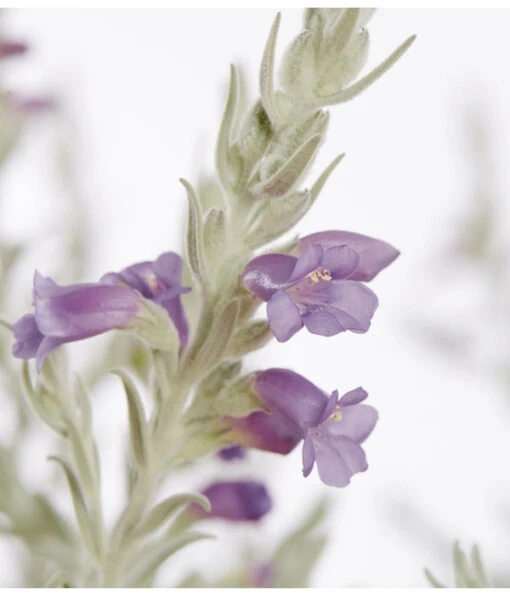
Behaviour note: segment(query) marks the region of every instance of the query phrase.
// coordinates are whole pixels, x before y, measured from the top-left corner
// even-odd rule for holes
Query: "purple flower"
[[[388,266],[399,256],[400,252],[386,242],[377,239],[351,232],[335,230],[329,230],[312,234],[304,237],[299,240],[299,253],[302,254],[313,244],[320,244],[324,250],[338,246],[346,246],[356,252],[359,258],[357,266],[350,274],[347,278],[351,280],[362,281],[370,281],[382,270]]]
[[[364,451],[360,445],[370,434],[374,427],[378,417],[377,411],[371,406],[361,403],[368,395],[361,387],[346,394],[339,400],[337,390],[329,396],[303,377],[289,370],[281,369],[270,369],[258,374],[254,382],[254,389],[263,402],[272,411],[268,418],[274,418],[273,426],[288,427],[287,432],[303,440],[303,473],[305,477],[309,475],[316,461],[321,480],[329,486],[344,487],[349,484],[352,475],[368,468]],[[279,440],[267,432],[259,438],[257,447],[274,452]]]
[[[237,444],[232,445],[221,449],[217,454],[217,456],[224,461],[231,462],[229,461],[245,459],[246,455],[246,450],[244,447]]]
[[[27,44],[23,42],[9,41],[0,41],[0,59],[6,58],[23,54],[27,52],[28,48]]]
[[[272,502],[266,488],[262,483],[251,481],[233,481],[231,482],[218,482],[211,485],[201,492],[210,500],[211,510],[207,513],[196,505],[192,505],[193,511],[202,518],[220,518],[232,521],[258,521],[271,510]]]
[[[35,315],[29,314],[24,316],[12,326],[16,341],[13,347],[13,355],[23,359],[36,358],[38,372],[40,371],[45,358],[60,345],[100,334],[112,329],[128,327],[140,309],[140,296],[131,289],[98,283],[73,285],[64,287],[58,285],[49,278],[44,277],[36,271],[34,277],[34,299]]]
[[[142,296],[155,302],[164,308],[172,320],[178,332],[181,347],[185,347],[188,341],[189,329],[187,319],[182,304],[181,295],[190,291],[192,287],[182,287],[181,283],[182,277],[182,259],[178,254],[171,252],[161,254],[154,262],[146,261],[135,264],[124,269],[119,273],[108,273],[101,278],[102,283],[126,285],[139,292]]]
[[[357,252],[345,245],[335,246],[324,249],[318,242],[309,246],[299,258],[290,255],[278,254],[268,254],[257,257],[248,264],[242,275],[244,286],[250,291],[267,302],[267,314],[270,327],[277,340],[281,342],[287,341],[305,325],[311,333],[326,336],[331,336],[347,330],[358,332],[367,332],[378,302],[376,295],[367,287],[358,281],[347,279],[358,267],[360,258]]]

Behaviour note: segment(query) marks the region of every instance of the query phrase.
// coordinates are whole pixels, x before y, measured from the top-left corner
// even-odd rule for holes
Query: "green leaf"
[[[207,276],[205,268],[205,264],[203,244],[202,216],[199,203],[195,191],[189,182],[181,178],[180,181],[186,189],[188,197],[188,216],[187,239],[186,245],[187,251],[186,255],[191,269],[198,283],[204,288],[207,283]]]
[[[391,55],[372,71],[357,82],[335,94],[321,98],[319,104],[323,106],[336,104],[345,102],[350,100],[357,96],[371,85],[390,69],[409,48],[416,39],[416,35],[413,35],[398,47]]]
[[[239,312],[239,300],[235,299],[227,304],[214,320],[206,339],[199,349],[193,360],[189,363],[187,373],[194,378],[198,375],[202,377],[209,372],[210,369],[219,363],[227,351],[228,346],[236,326]]]
[[[345,152],[334,159],[328,167],[324,171],[319,177],[315,183],[312,187],[310,191],[311,197],[311,205],[315,202],[319,195],[322,189],[333,172],[337,166],[343,159],[345,156]]]
[[[142,522],[136,533],[139,536],[147,535],[160,527],[172,517],[182,506],[194,503],[202,507],[208,513],[211,508],[209,500],[201,494],[195,493],[185,493],[167,498],[155,506],[148,514],[146,518]]]
[[[117,375],[122,381],[126,395],[128,407],[128,411],[130,431],[130,439],[133,456],[139,467],[147,467],[149,462],[149,443],[148,428],[142,401],[138,390],[132,380],[122,370],[117,370],[112,373]]]
[[[230,146],[239,98],[238,95],[238,78],[235,66],[231,63],[230,70],[230,81],[228,97],[219,132],[216,149],[216,167],[221,183],[225,189],[231,189],[233,185],[233,178],[237,178],[241,172],[239,171],[232,171],[232,160],[230,157]]]
[[[431,586],[435,588],[446,588],[444,587],[446,586],[436,579],[428,569],[424,569],[424,573]]]
[[[143,586],[152,581],[153,576],[160,566],[181,549],[192,543],[206,539],[214,539],[214,536],[208,534],[197,532],[190,532],[169,543],[162,542],[156,545],[149,553],[148,558],[142,560],[142,562],[132,567],[130,572],[128,572],[122,585],[124,587]]]
[[[101,553],[97,542],[92,532],[92,522],[88,512],[86,502],[81,487],[77,478],[67,463],[57,456],[50,456],[47,460],[57,462],[62,468],[66,476],[68,483],[78,524],[86,545],[91,553],[96,557],[100,557]]]
[[[268,325],[267,321],[263,320],[254,321],[239,329],[235,332],[230,343],[228,351],[229,356],[236,357],[240,357],[257,350],[263,347],[272,339],[273,335]]]
[[[261,100],[264,108],[273,126],[278,127],[279,119],[277,104],[275,99],[274,78],[274,70],[275,54],[277,38],[282,13],[278,13],[274,20],[264,52],[262,60],[259,78],[260,86]]]
[[[214,267],[218,260],[223,254],[225,249],[226,231],[226,219],[224,210],[215,208],[211,208],[207,213],[204,220],[203,233],[204,234],[203,241],[205,253],[210,266]]]
[[[354,36],[360,28],[360,20],[361,8],[349,8],[340,14],[338,18],[329,31],[327,36],[331,38],[328,48],[329,52],[337,59],[349,44]]]
[[[267,410],[253,389],[253,384],[254,372],[239,379],[223,388],[215,399],[214,406],[217,412],[222,416],[226,415],[234,417],[244,417],[255,411]]]
[[[472,567],[477,579],[481,586],[487,587],[489,586],[487,578],[481,557],[480,551],[478,545],[475,544],[472,548],[471,553],[471,561]]]
[[[250,189],[252,194],[257,197],[270,198],[281,197],[291,191],[294,186],[305,173],[313,160],[320,145],[323,139],[322,134],[316,134],[304,142],[282,167],[272,176],[268,180],[258,183]]]
[[[73,393],[80,413],[80,417],[81,427],[85,429],[90,428],[92,419],[92,414],[90,402],[83,380],[78,374],[75,374],[74,379],[74,389]]]

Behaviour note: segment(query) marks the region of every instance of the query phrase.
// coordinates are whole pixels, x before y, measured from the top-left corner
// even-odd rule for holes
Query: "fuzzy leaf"
[[[255,411],[267,410],[254,391],[252,387],[252,382],[254,374],[250,374],[230,384],[223,388],[213,403],[217,412],[221,415],[226,415],[234,417],[244,417]]]
[[[272,338],[272,333],[268,325],[267,321],[263,320],[254,321],[239,329],[234,334],[228,350],[228,354],[233,357],[240,357],[257,350],[266,345]]]
[[[216,167],[219,177],[224,188],[229,190],[233,185],[233,178],[237,178],[241,172],[239,171],[232,172],[232,161],[230,157],[230,146],[239,98],[238,95],[238,78],[235,66],[232,64],[230,68],[230,81],[228,97],[219,131],[216,149]]]
[[[413,35],[398,47],[391,55],[372,71],[357,82],[335,94],[321,98],[319,105],[326,106],[345,102],[350,100],[357,96],[371,85],[390,69],[407,50],[415,40],[417,36]]]
[[[122,370],[117,370],[112,372],[119,377],[123,384],[127,400],[130,431],[130,440],[133,456],[139,467],[147,467],[149,458],[149,440],[147,423],[141,398],[137,388],[131,379]]]
[[[323,135],[317,134],[308,139],[273,176],[266,180],[255,185],[251,190],[252,194],[258,197],[269,198],[281,197],[291,191],[294,186],[305,173],[312,161],[323,139]]]
[[[278,13],[275,18],[270,33],[264,52],[262,60],[259,79],[260,83],[260,89],[262,104],[273,126],[278,127],[279,117],[277,105],[275,100],[274,77],[274,70],[275,54],[277,37],[282,14]]]
[[[126,579],[122,586],[129,587],[144,585],[151,581],[154,574],[162,564],[177,552],[186,546],[197,541],[207,539],[214,539],[213,535],[197,532],[190,532],[183,535],[174,541],[167,543],[163,542],[156,545],[150,552],[148,558],[144,559],[138,564],[131,568],[131,571],[127,573]]]
[[[208,513],[211,507],[208,499],[201,494],[195,493],[185,493],[167,498],[158,504],[150,511],[138,530],[136,532],[138,536],[146,535],[157,529],[171,518],[173,514],[177,512],[182,506],[189,504],[194,503],[200,506]]]
[[[446,586],[436,579],[428,569],[424,569],[424,573],[431,586],[435,588],[446,588],[444,587]]]
[[[92,525],[91,519],[88,512],[85,499],[80,485],[74,473],[66,462],[57,456],[50,456],[47,460],[57,462],[62,468],[66,476],[71,494],[72,499],[77,521],[85,542],[90,552],[96,557],[100,556],[99,548],[91,529]]]
[[[208,259],[210,265],[213,266],[223,253],[225,246],[225,227],[226,223],[225,218],[225,213],[222,209],[212,208],[207,213],[204,220],[203,232],[204,234],[204,246],[205,254]]]
[[[190,374],[198,374],[202,377],[214,366],[219,363],[226,352],[231,338],[237,323],[239,311],[239,300],[235,299],[227,304],[214,320],[206,339],[197,353],[191,365],[192,371]]]
[[[334,159],[328,167],[324,171],[319,177],[315,183],[312,187],[310,191],[312,201],[312,205],[315,202],[324,186],[332,173],[338,164],[342,161],[345,156],[345,152]]]
[[[191,269],[200,285],[203,287],[207,284],[207,278],[205,266],[202,240],[203,242],[202,217],[200,207],[195,191],[189,182],[181,178],[180,180],[187,192],[189,205],[188,212],[188,217],[187,240],[186,244],[187,250],[187,258]]]

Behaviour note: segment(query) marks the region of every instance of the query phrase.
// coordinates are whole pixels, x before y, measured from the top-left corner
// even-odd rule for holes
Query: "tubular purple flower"
[[[242,282],[248,290],[267,302],[267,314],[270,327],[277,340],[281,342],[287,341],[305,325],[311,333],[326,336],[331,336],[347,330],[360,333],[367,331],[378,304],[377,296],[367,287],[351,277],[359,267],[361,259],[358,253],[346,245],[335,245],[324,248],[320,243],[311,243],[299,257],[281,254],[268,254],[257,257],[248,264],[242,274]]]
[[[305,378],[289,370],[275,368],[259,373],[254,381],[254,389],[261,400],[270,410],[271,414],[262,414],[269,418],[274,418],[278,425],[284,427],[297,438],[297,442],[303,439],[303,473],[305,477],[310,474],[316,461],[320,478],[325,484],[338,487],[344,487],[348,485],[353,474],[364,471],[368,468],[364,451],[360,446],[372,432],[378,417],[377,411],[373,407],[361,403],[367,398],[367,394],[361,387],[349,392],[339,399],[337,390],[329,396]],[[275,452],[274,445],[279,442],[267,430],[264,436],[260,436],[256,447]]]
[[[146,261],[135,264],[124,269],[119,273],[108,273],[101,278],[101,282],[111,284],[127,286],[139,292],[142,296],[155,302],[164,308],[172,320],[178,332],[181,347],[185,347],[188,340],[189,331],[188,322],[182,304],[181,295],[191,291],[191,287],[185,287],[181,286],[182,278],[182,259],[178,254],[171,252],[161,254],[155,261]]]
[[[192,505],[193,513],[203,518],[219,518],[237,522],[248,521],[258,521],[270,511],[272,506],[271,499],[266,488],[262,483],[251,481],[234,481],[230,482],[221,482],[213,483],[201,492],[210,500],[211,510],[207,513],[196,505]]]
[[[16,341],[13,347],[13,355],[23,359],[29,359],[36,357],[37,369],[40,371],[45,358],[60,345],[97,335],[112,329],[128,327],[140,309],[140,296],[131,289],[98,283],[72,285],[64,287],[58,285],[49,278],[44,277],[36,271],[34,277],[34,297],[35,315],[25,315],[12,326]]]

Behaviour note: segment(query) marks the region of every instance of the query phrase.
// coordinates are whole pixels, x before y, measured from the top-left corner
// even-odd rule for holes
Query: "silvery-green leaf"
[[[216,149],[216,166],[218,174],[222,184],[225,189],[231,189],[234,185],[234,180],[238,179],[241,174],[242,163],[237,161],[237,167],[233,167],[236,163],[232,159],[230,153],[230,146],[233,133],[233,128],[236,117],[236,111],[238,104],[238,80],[236,67],[232,64],[230,68],[230,81],[228,97],[219,132]]]
[[[73,394],[80,413],[81,427],[85,429],[91,427],[92,415],[90,401],[82,378],[78,374],[74,374],[74,389]]]
[[[29,362],[23,359],[21,367],[21,379],[23,391],[35,414],[46,424],[56,432],[66,437],[66,431],[62,406],[60,402],[40,384],[34,389],[30,376]]]
[[[228,354],[233,357],[240,357],[257,350],[263,347],[272,339],[273,335],[266,320],[257,320],[249,323],[235,332],[229,345]]]
[[[197,532],[190,532],[183,535],[177,539],[167,543],[165,542],[156,544],[151,550],[145,552],[140,562],[133,564],[127,572],[124,578],[122,586],[129,587],[145,585],[151,581],[153,576],[160,566],[174,554],[188,545],[197,541],[207,539],[214,539],[214,536],[208,534]]]
[[[287,196],[280,198],[276,198],[269,200],[263,213],[260,217],[256,227],[245,239],[246,244],[251,247],[256,248],[268,243],[278,238],[288,231],[298,223],[308,211],[312,204],[312,200],[311,193],[307,190],[300,192],[294,192]]]
[[[350,8],[340,13],[331,23],[327,25],[327,35],[328,41],[324,49],[325,59],[331,58],[338,59],[344,50],[345,50],[361,27],[360,20],[361,12],[361,8]]]
[[[49,392],[50,392],[62,402],[68,401],[70,391],[67,353],[65,347],[61,346],[50,354],[45,360],[38,378],[38,385],[43,386]]]
[[[187,191],[188,199],[188,219],[186,249],[186,255],[191,269],[200,285],[203,287],[207,284],[207,275],[205,267],[203,244],[202,216],[198,200],[194,190],[190,183],[183,179],[179,179]]]
[[[274,70],[275,54],[278,31],[282,14],[278,13],[275,18],[270,33],[264,52],[262,60],[259,79],[260,83],[260,90],[262,103],[269,118],[274,127],[278,127],[279,123],[279,116],[275,100],[274,79]]]
[[[312,41],[312,32],[305,30],[299,35],[287,49],[281,63],[279,74],[280,83],[283,89],[288,93],[302,98],[307,97],[310,91],[314,89],[315,85],[315,76],[317,68],[315,54]]]
[[[225,227],[225,213],[222,209],[212,208],[207,212],[204,220],[203,231],[204,236],[203,240],[206,258],[212,267],[222,255],[225,249],[225,236],[226,232]]]
[[[315,89],[317,96],[325,96],[334,94],[338,92],[357,77],[358,77],[365,65],[368,57],[369,45],[369,35],[368,30],[362,29],[351,42],[349,46],[338,59],[328,61],[321,70]]]
[[[149,443],[148,428],[141,397],[136,387],[131,379],[122,370],[117,370],[112,372],[119,377],[123,384],[127,399],[130,433],[130,440],[133,456],[139,467],[147,467],[149,460]]]
[[[208,513],[211,507],[208,499],[201,494],[195,493],[185,493],[167,498],[155,506],[147,515],[136,532],[137,536],[147,535],[160,527],[172,517],[182,506],[194,503],[202,507]]]
[[[402,44],[385,60],[377,67],[357,82],[335,94],[320,98],[318,104],[323,106],[341,103],[351,100],[365,90],[377,80],[395,64],[399,58],[403,55],[416,39],[414,34]]]
[[[231,361],[222,363],[218,366],[200,382],[197,388],[197,393],[206,397],[213,397],[220,391],[222,387],[229,383],[240,373],[242,366],[242,362],[238,361]]]
[[[436,579],[428,569],[424,569],[424,572],[427,579],[432,587],[437,588],[446,588],[444,587],[446,586]]]
[[[312,205],[315,202],[324,186],[332,173],[336,167],[342,160],[345,156],[345,152],[334,159],[328,167],[324,171],[319,177],[315,183],[312,187],[310,191],[312,201]]]
[[[152,348],[167,352],[176,358],[179,350],[179,337],[175,326],[167,311],[161,306],[150,299],[140,298],[140,310],[133,318],[132,322],[125,329],[132,332]]]
[[[471,553],[471,561],[473,572],[476,578],[480,585],[487,587],[489,586],[487,578],[481,557],[480,551],[478,545],[475,544],[472,548]]]
[[[198,197],[202,212],[206,212],[211,208],[222,208],[224,205],[224,196],[222,187],[216,176],[208,175],[199,176],[197,192],[198,193]]]
[[[244,417],[255,411],[267,410],[253,389],[252,385],[254,374],[250,374],[228,385],[221,390],[214,402],[214,407],[219,414],[234,417]]]
[[[92,489],[95,484],[96,478],[98,474],[98,470],[94,466],[95,461],[91,460],[87,453],[87,448],[83,441],[84,439],[77,431],[75,427],[72,423],[68,423],[66,428],[72,451],[75,463],[75,467],[81,480],[83,483],[86,490]]]
[[[48,460],[57,462],[62,467],[67,479],[78,524],[85,542],[90,552],[96,557],[100,555],[99,547],[92,532],[92,522],[88,512],[86,502],[80,485],[74,473],[66,462],[59,457],[55,456],[50,456]]]
[[[273,198],[283,196],[291,191],[305,173],[312,162],[323,139],[322,135],[317,134],[307,140],[277,172],[270,178],[258,184],[251,188],[251,193],[255,196],[263,198]]]
[[[194,361],[190,363],[191,371],[188,369],[191,378],[198,374],[202,378],[211,368],[219,363],[227,351],[229,343],[237,323],[239,311],[239,302],[236,298],[227,304],[214,319],[213,323],[205,340],[194,357]]]

